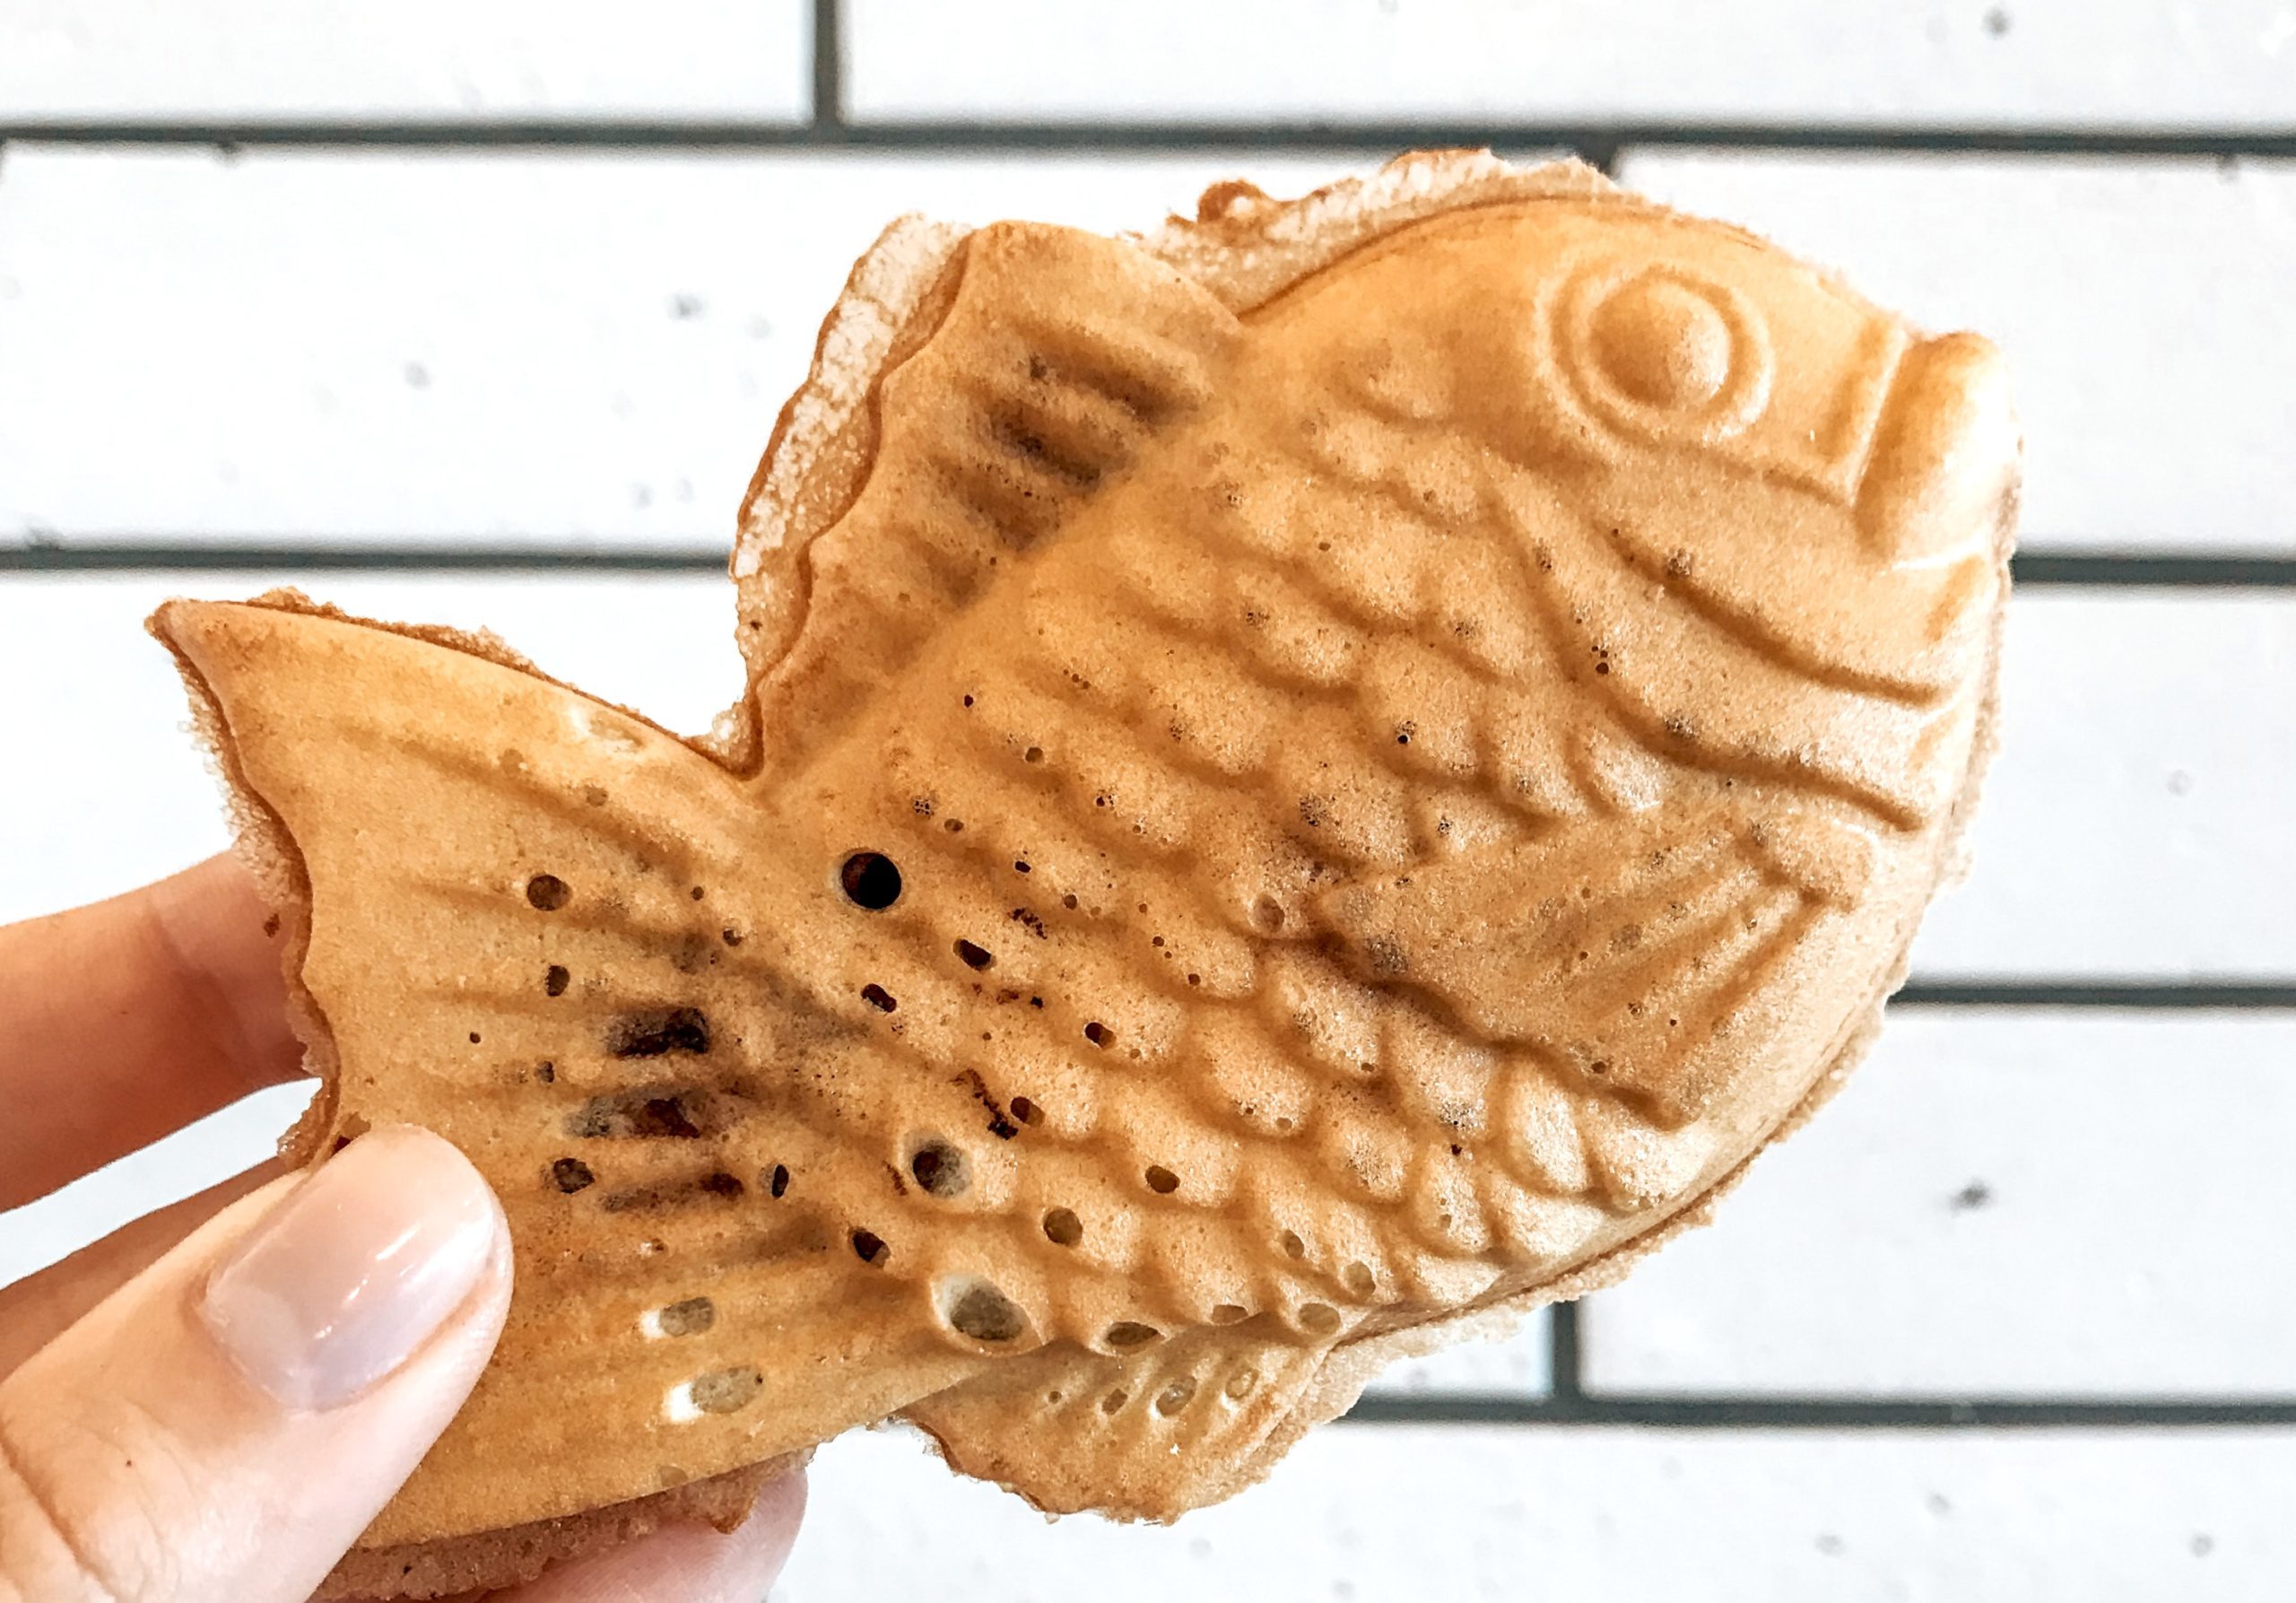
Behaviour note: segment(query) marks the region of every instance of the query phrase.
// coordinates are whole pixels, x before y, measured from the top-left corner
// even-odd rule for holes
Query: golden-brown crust
[[[803,1467],[804,1453],[774,1459],[624,1503],[503,1529],[418,1543],[352,1549],[322,1585],[317,1596],[330,1598],[428,1598],[502,1587],[532,1580],[550,1564],[637,1537],[667,1523],[700,1520],[729,1531],[744,1521],[763,1487],[780,1475]],[[300,980],[310,937],[309,874],[289,832],[242,773],[215,697],[198,669],[170,632],[164,605],[150,623],[150,632],[170,649],[187,689],[196,731],[224,773],[234,815],[235,850],[282,919],[281,944],[291,1022],[306,1049],[305,1067],[321,1082],[310,1104],[280,1141],[281,1156],[297,1167],[314,1162],[332,1119],[339,1058],[325,1018]],[[359,618],[288,588],[254,597],[248,604],[356,623],[438,644],[545,678],[549,677],[493,635]]]
[[[742,597],[741,644],[750,665],[750,691],[712,745],[747,771],[766,761],[753,712],[756,685],[802,627],[809,597],[806,554],[813,539],[837,523],[866,483],[873,466],[879,382],[930,334],[949,305],[966,234],[899,223],[861,263],[822,332],[811,377],[784,411],[750,492],[733,566]],[[1236,308],[1256,306],[1392,231],[1435,213],[1532,194],[1606,194],[1603,179],[1575,166],[1516,173],[1483,155],[1448,152],[1405,158],[1372,179],[1280,205],[1237,185],[1209,190],[1196,222],[1176,222],[1137,243]],[[551,1561],[699,1512],[710,1518],[743,1485],[752,1494],[764,1479],[744,1470],[579,1515],[464,1538],[354,1555],[332,1583],[344,1596],[418,1595],[526,1578]],[[1742,1163],[1662,1224],[1556,1279],[1499,1294],[1439,1320],[1368,1336],[1338,1350],[1282,1430],[1236,1468],[1227,1492],[1256,1481],[1307,1426],[1344,1410],[1373,1372],[1396,1357],[1439,1345],[1467,1323],[1519,1313],[1615,1280],[1634,1260],[1706,1216],[1714,1200],[1745,1172]],[[308,906],[308,884],[276,820],[242,818],[249,852],[287,910]],[[1879,1026],[1881,993],[1854,1016],[1827,1066],[1761,1146],[1790,1131],[1835,1087]],[[1976,745],[1935,867],[1946,873],[1990,742],[1997,626]],[[428,631],[397,630],[530,671],[496,642]],[[240,797],[249,800],[204,687],[186,665],[211,736]],[[1909,917],[1883,993],[1899,984],[1912,932]],[[308,1032],[321,1072],[332,1072],[317,1034]],[[298,1134],[307,1146],[325,1125],[307,1122]],[[325,613],[297,597],[272,604]],[[306,932],[290,928],[297,964]]]

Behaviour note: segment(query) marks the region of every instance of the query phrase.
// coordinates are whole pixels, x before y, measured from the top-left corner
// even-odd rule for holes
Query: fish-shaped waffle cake
[[[897,226],[859,266],[750,493],[735,561],[749,688],[716,738],[691,742],[550,679],[489,641],[352,620],[291,596],[161,610],[286,919],[308,1041],[329,1085],[299,1151],[405,1119],[451,1137],[498,1188],[517,1243],[517,1298],[500,1351],[469,1404],[336,1581],[368,1592],[472,1584],[472,1540],[547,1555],[568,1517],[635,1507],[897,1414],[1041,1507],[1163,1519],[1244,1487],[1385,1363],[1481,1317],[1578,1294],[1690,1220],[1857,1056],[1953,849],[1985,747],[2019,456],[2001,362],[1978,337],[1926,337],[1761,240],[1623,195],[1587,170],[1440,154],[1289,205],[1223,185],[1195,222],[1120,240],[1044,225]]]

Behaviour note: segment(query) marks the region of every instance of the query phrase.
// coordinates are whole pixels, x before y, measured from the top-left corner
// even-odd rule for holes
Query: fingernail
[[[284,1406],[321,1411],[348,1402],[402,1365],[457,1311],[487,1272],[500,1226],[498,1207],[483,1178],[450,1144],[426,1131],[401,1127],[378,1129],[354,1141],[284,1198],[213,1272],[198,1307],[202,1320],[248,1378]]]

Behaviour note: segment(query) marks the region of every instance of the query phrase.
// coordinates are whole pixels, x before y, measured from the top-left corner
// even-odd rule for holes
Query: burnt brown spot
[[[984,1079],[977,1070],[967,1068],[952,1077],[951,1083],[965,1085],[989,1113],[988,1130],[1001,1139],[1013,1139],[1019,1132],[1019,1127],[1012,1120],[988,1091]]]
[[[688,1180],[631,1188],[605,1197],[601,1207],[609,1213],[653,1211],[709,1198],[729,1201],[739,1198],[745,1189],[739,1179],[723,1172],[716,1172]]]
[[[551,1179],[561,1193],[570,1194],[580,1191],[595,1182],[595,1174],[588,1165],[578,1158],[562,1157],[554,1161],[551,1170]]]
[[[545,873],[532,876],[526,885],[526,896],[531,905],[540,910],[555,911],[566,907],[572,893],[567,883],[556,876]]]
[[[605,1044],[609,1054],[619,1059],[651,1058],[674,1053],[705,1055],[710,1049],[710,1032],[705,1015],[692,1006],[639,1010],[623,1015],[609,1024]]]
[[[596,1096],[565,1119],[566,1133],[583,1138],[696,1138],[704,1134],[706,1094],[683,1091],[663,1093],[639,1091]]]
[[[563,965],[552,964],[546,968],[544,988],[547,995],[553,998],[562,996],[568,989],[570,982],[570,971]]]
[[[1025,907],[1013,909],[1011,916],[1013,920],[1021,923],[1040,939],[1048,938],[1046,926],[1042,918]]]
[[[1397,976],[1405,972],[1408,966],[1407,957],[1400,942],[1391,935],[1381,934],[1370,937],[1365,943],[1365,953],[1373,972],[1382,976]]]
[[[539,1084],[548,1085],[554,1083],[555,1077],[555,1067],[553,1062],[546,1060],[538,1064],[535,1071],[535,1077]]]

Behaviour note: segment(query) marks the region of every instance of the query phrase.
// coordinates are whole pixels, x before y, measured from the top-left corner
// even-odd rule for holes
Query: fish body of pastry
[[[370,1539],[401,1542],[571,1512],[729,1469],[905,1410],[958,1462],[1051,1506],[1167,1516],[1247,1480],[1361,1368],[1341,1360],[1433,1322],[1529,1300],[1648,1238],[1713,1190],[1808,1097],[1893,981],[1971,784],[2002,591],[2018,445],[1997,357],[1972,335],[1928,339],[1758,240],[1578,185],[1435,211],[1241,306],[1143,248],[1039,225],[998,224],[959,243],[871,396],[865,467],[818,534],[784,553],[787,636],[761,649],[735,754],[697,748],[477,647],[334,617],[299,603],[170,605],[158,624],[218,719],[230,770],[309,908],[299,976],[335,1088],[326,1134],[404,1119],[441,1128],[496,1183],[519,1245],[518,1303],[495,1367]]]

